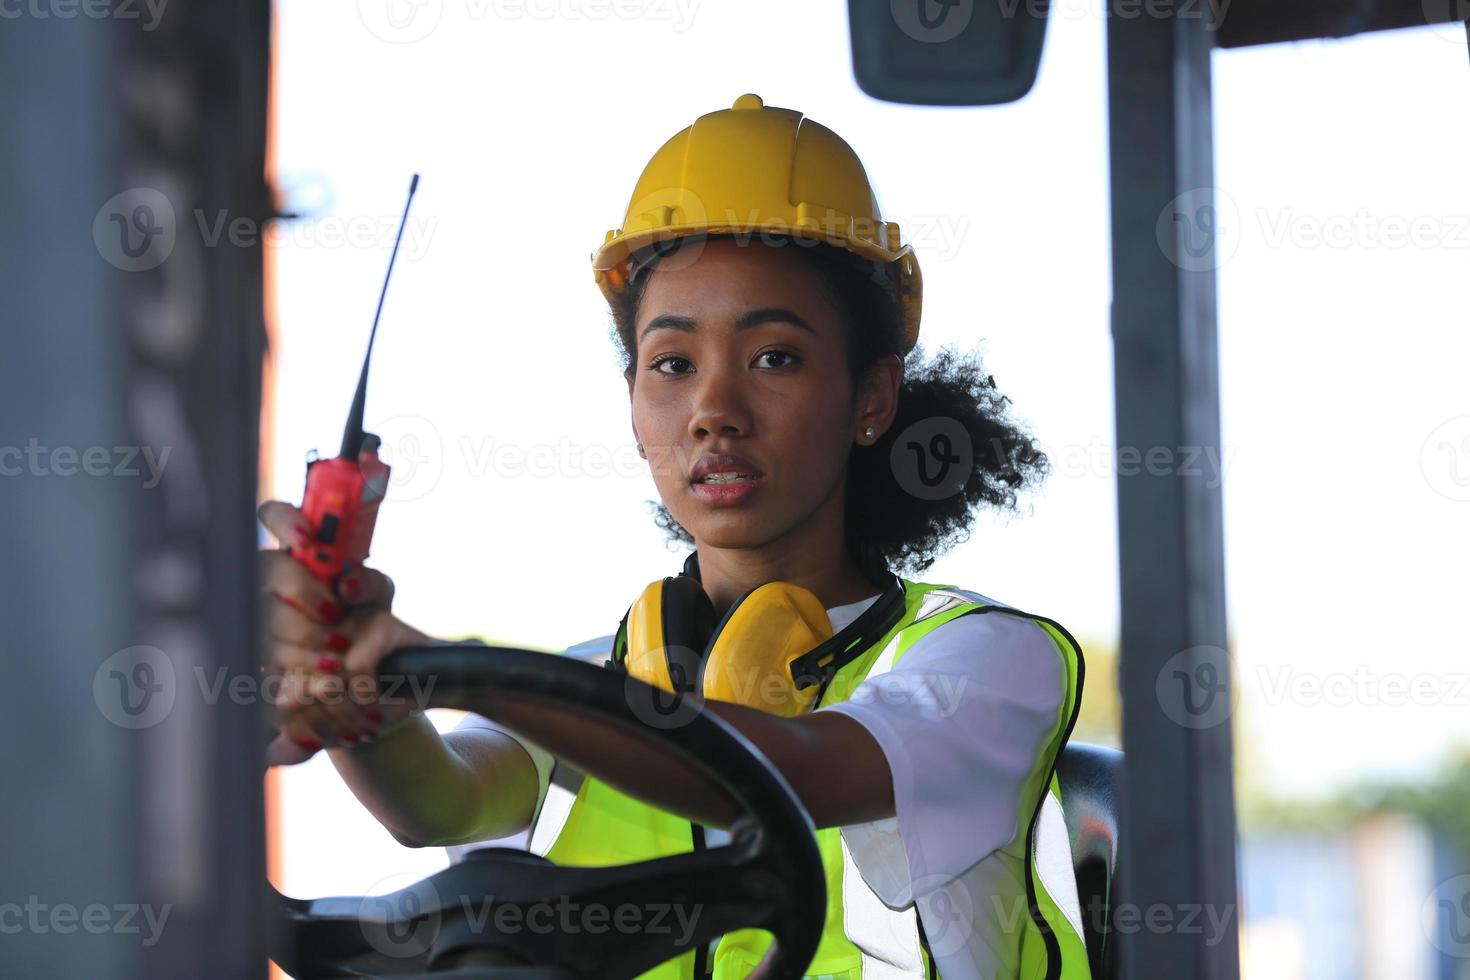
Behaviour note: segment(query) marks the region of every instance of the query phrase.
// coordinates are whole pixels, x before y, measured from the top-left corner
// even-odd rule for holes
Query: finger
[[[306,761],[316,754],[321,749],[308,749],[288,738],[284,734],[280,734],[266,746],[266,764],[270,767],[281,765],[295,765]]]
[[[431,638],[398,619],[390,613],[382,610],[365,613],[352,619],[352,644],[345,656],[346,666],[350,673],[376,674],[384,657],[399,647],[425,645],[433,642]]]
[[[343,654],[350,648],[352,632],[365,629],[366,618],[359,616],[345,620],[341,632],[331,632],[303,618],[297,629],[306,636],[326,636],[326,648],[319,643],[300,643],[279,639],[272,643],[270,661],[277,675],[298,674],[306,678],[300,689],[293,688],[288,692],[315,729],[349,745],[364,736],[375,736],[385,720],[377,700],[377,677],[348,677]],[[323,675],[324,680],[314,681],[307,675]]]
[[[390,577],[378,570],[361,566],[349,570],[342,578],[338,587],[338,597],[348,603],[358,606],[390,609],[395,593],[395,585]]]
[[[273,671],[282,676],[290,673],[309,674],[323,673],[339,675],[343,673],[343,662],[340,655],[319,649],[300,647],[284,643],[279,643],[273,646],[271,659]]]
[[[271,641],[308,649],[343,654],[349,649],[351,641],[345,621],[334,624],[325,623],[302,612],[299,604],[288,602],[275,592],[269,592],[261,605],[262,635]]]
[[[346,671],[352,683],[361,683],[363,691],[371,691],[384,726],[392,724],[413,712],[427,710],[432,684],[424,685],[419,677],[381,676],[382,663],[387,654],[405,646],[421,646],[433,642],[431,638],[386,612],[369,614],[362,630],[354,635],[354,642],[345,657]],[[380,683],[386,683],[388,687],[380,689]]]
[[[347,698],[345,684],[340,674],[316,669],[316,661],[322,656],[313,651],[278,648],[273,658],[278,663],[289,665],[277,673],[279,695],[276,705],[277,727],[288,735],[329,747],[355,739],[364,727],[361,713]]]
[[[351,746],[366,738],[375,738],[382,724],[382,714],[377,705],[376,678],[347,675],[338,658],[327,654],[318,659],[318,665],[329,659],[338,659],[333,668],[315,674],[308,683],[311,696],[320,700],[319,714],[324,718],[323,724],[331,724],[336,741]]]
[[[283,707],[278,703],[271,719],[277,731],[276,740],[282,744],[274,750],[278,754],[284,751],[287,745],[294,746],[303,757],[308,757],[332,742],[330,737],[314,729],[306,719],[296,710]]]
[[[332,624],[341,619],[342,606],[328,587],[312,575],[305,565],[281,551],[264,551],[259,553],[260,571],[262,588],[271,592],[304,614],[320,622]]]
[[[302,535],[309,541],[311,534],[310,525],[305,516],[298,508],[288,502],[277,500],[268,500],[259,506],[257,512],[258,519],[283,546],[303,544]]]

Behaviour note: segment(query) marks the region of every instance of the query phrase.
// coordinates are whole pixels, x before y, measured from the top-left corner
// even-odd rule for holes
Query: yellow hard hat
[[[905,351],[912,349],[918,338],[922,288],[921,272],[911,246],[901,244],[899,224],[882,219],[875,193],[857,154],[838,134],[794,110],[766,106],[757,94],[743,94],[728,109],[707,113],[666,142],[647,164],[635,188],[622,227],[607,231],[603,245],[591,255],[595,279],[609,303],[627,284],[629,254],[651,243],[702,233],[770,233],[822,240],[877,262],[894,266],[904,321]]]

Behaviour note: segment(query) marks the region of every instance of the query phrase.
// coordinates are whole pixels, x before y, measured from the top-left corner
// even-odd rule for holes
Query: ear
[[[898,400],[903,378],[903,362],[897,355],[889,354],[878,359],[866,376],[857,396],[857,432],[870,425],[879,437],[890,428],[897,411]]]
[[[632,403],[634,383],[634,379],[632,374],[627,374],[626,379],[628,384],[628,388],[630,403],[630,428],[634,435],[635,441],[640,441],[636,430],[636,426],[633,422]]]

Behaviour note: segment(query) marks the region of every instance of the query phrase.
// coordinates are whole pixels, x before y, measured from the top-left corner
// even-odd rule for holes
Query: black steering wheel
[[[475,709],[477,692],[562,710],[573,709],[637,733],[652,751],[665,752],[722,787],[741,810],[726,845],[637,863],[607,867],[565,867],[516,848],[471,850],[463,862],[388,895],[302,899],[284,896],[267,882],[271,959],[297,980],[351,977],[420,977],[426,980],[614,980],[633,977],[735,929],[760,928],[773,934],[771,948],[749,976],[761,980],[797,980],[816,951],[826,915],[825,875],[811,819],[782,776],[747,739],[692,698],[678,698],[630,676],[558,655],[507,647],[451,645],[399,649],[386,658],[380,670],[382,687],[405,679],[430,693],[429,706]],[[683,909],[682,926],[619,928],[614,909]],[[547,907],[582,910],[583,926],[571,929]],[[602,928],[593,930],[584,913],[599,908]]]

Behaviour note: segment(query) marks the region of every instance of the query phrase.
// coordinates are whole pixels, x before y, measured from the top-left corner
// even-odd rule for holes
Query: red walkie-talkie
[[[364,408],[370,357],[392,270],[419,177],[414,173],[377,308],[354,400],[346,425],[340,456],[328,459],[319,458],[315,450],[308,455],[305,499],[301,509],[312,533],[310,542],[290,546],[289,553],[304,564],[317,579],[334,588],[339,577],[353,565],[360,565],[368,555],[379,505],[386,493],[391,468],[378,458],[379,437],[363,431]]]

